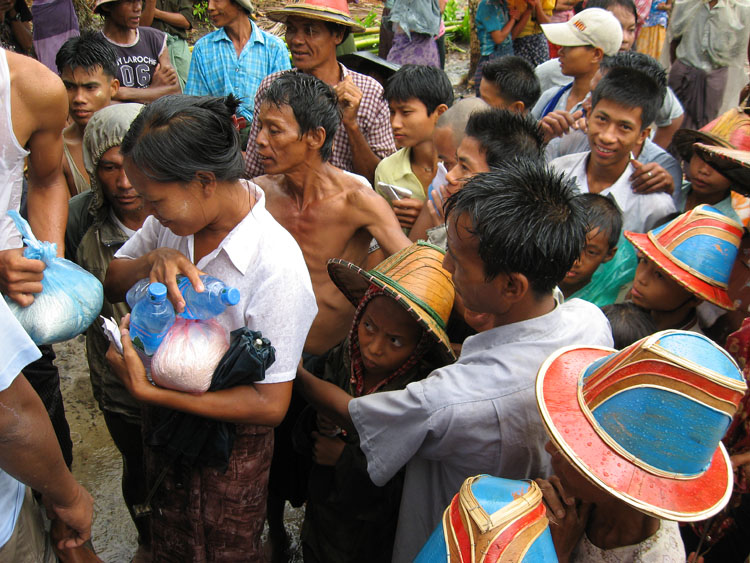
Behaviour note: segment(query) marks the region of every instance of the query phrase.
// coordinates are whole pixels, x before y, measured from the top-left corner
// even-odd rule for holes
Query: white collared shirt
[[[634,171],[634,167],[629,163],[624,172],[611,186],[600,192],[600,195],[613,197],[623,214],[623,230],[644,233],[658,225],[661,220],[666,216],[677,211],[672,198],[669,194],[662,192],[646,194],[637,194],[633,192],[630,177]],[[581,193],[589,192],[586,170],[590,151],[558,157],[550,162],[550,166],[556,170],[565,174],[566,179],[570,179],[574,182]]]
[[[296,370],[309,329],[317,313],[317,307],[308,271],[301,251],[295,240],[266,210],[263,190],[251,181],[240,181],[255,194],[256,202],[252,209],[224,239],[216,249],[198,261],[197,268],[240,290],[241,301],[216,318],[229,331],[245,326],[252,330],[259,331],[270,340],[276,351],[276,360],[266,373],[264,383],[278,383],[294,379]],[[194,263],[194,235],[180,237],[159,223],[153,216],[149,216],[140,230],[121,247],[114,258],[138,258],[157,248],[166,247],[178,250]]]

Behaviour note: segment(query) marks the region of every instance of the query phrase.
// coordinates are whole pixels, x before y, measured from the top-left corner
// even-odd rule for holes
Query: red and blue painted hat
[[[727,291],[730,276],[738,251],[743,232],[743,226],[709,205],[699,205],[664,225],[643,234],[626,231],[624,234],[626,238],[673,279],[687,290],[701,298],[725,309],[732,310],[735,306]]]
[[[415,559],[415,563],[508,563],[557,562],[541,492],[536,482],[511,480],[485,475],[478,475],[465,480],[458,493],[444,512],[442,520]]]
[[[590,481],[635,508],[654,517],[680,521],[696,521],[706,519],[721,510],[729,499],[733,486],[732,468],[728,455],[721,441],[748,387],[739,369],[729,354],[705,336],[692,332],[669,330],[656,333],[620,351],[598,347],[567,347],[552,354],[541,367],[536,382],[537,404],[548,433],[560,452]]]

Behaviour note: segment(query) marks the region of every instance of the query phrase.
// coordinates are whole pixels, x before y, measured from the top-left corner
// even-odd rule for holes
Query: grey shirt
[[[585,344],[613,346],[609,322],[596,306],[574,298],[544,316],[492,329],[468,338],[456,363],[437,370],[424,380],[409,384],[404,390],[374,394],[352,400],[348,409],[360,437],[360,446],[367,459],[369,475],[376,485],[382,485],[406,464],[406,473],[393,558],[394,563],[412,561],[436,526],[444,509],[467,477],[483,473],[514,479],[546,476],[550,473],[549,457],[544,448],[547,438],[535,401],[535,382],[538,369],[551,353],[564,346]]]

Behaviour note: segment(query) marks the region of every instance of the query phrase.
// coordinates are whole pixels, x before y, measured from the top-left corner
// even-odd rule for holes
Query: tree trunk
[[[470,22],[470,54],[468,78],[468,84],[470,88],[473,88],[473,80],[480,56],[480,47],[475,24],[477,11],[479,0],[468,0],[468,6]]]

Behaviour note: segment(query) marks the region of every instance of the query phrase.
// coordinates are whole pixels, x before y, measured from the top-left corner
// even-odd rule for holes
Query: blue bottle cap
[[[157,300],[162,300],[166,297],[167,293],[167,289],[165,285],[159,282],[155,282],[150,284],[148,290],[151,297]]]
[[[226,304],[230,306],[236,305],[240,299],[240,291],[236,288],[231,287],[227,287],[225,291],[222,296],[222,301]]]

